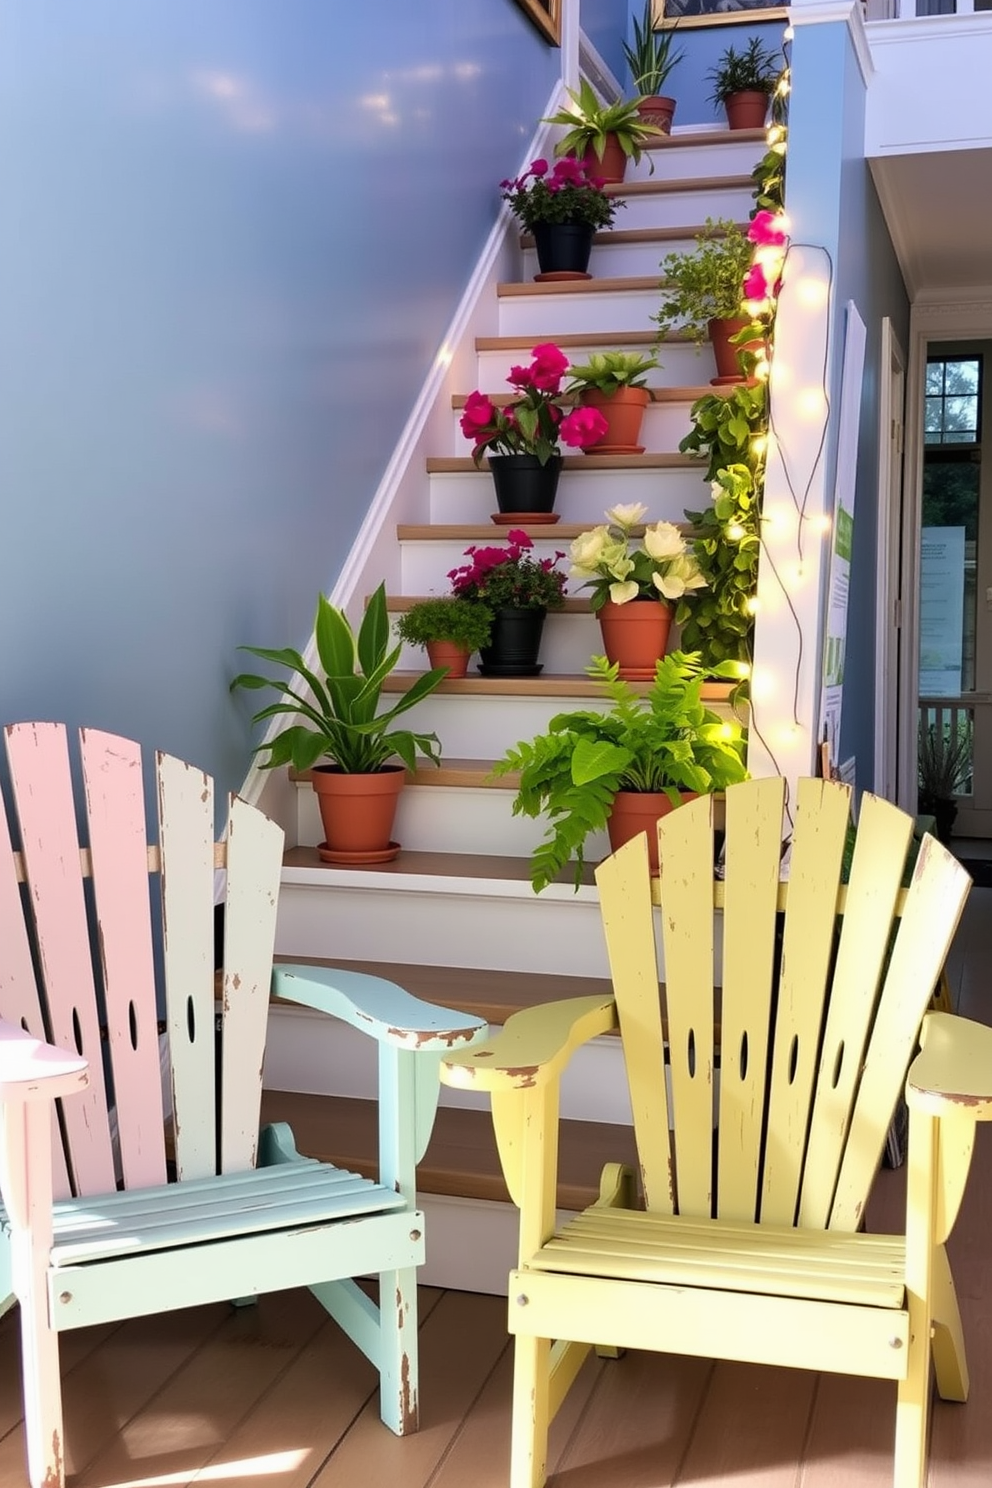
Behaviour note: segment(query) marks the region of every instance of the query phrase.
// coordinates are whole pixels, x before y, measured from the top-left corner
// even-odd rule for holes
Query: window
[[[926,445],[975,444],[978,439],[980,408],[980,362],[978,358],[952,357],[928,360],[926,372],[924,437]]]

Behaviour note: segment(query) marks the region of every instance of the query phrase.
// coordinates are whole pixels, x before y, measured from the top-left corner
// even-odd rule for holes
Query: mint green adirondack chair
[[[424,1258],[424,1219],[416,1207],[415,1164],[426,1146],[436,1109],[440,1053],[471,1043],[485,1030],[478,1020],[421,1002],[384,979],[299,966],[276,969],[277,995],[325,1011],[374,1036],[379,1042],[380,1122],[378,1183],[297,1154],[289,1127],[258,1128],[283,833],[249,804],[232,797],[225,841],[215,845],[212,781],[201,772],[165,754],[155,756],[158,827],[148,834],[140,747],[131,741],[88,729],[80,732],[77,798],[66,729],[55,723],[25,723],[5,729],[14,830],[0,809],[0,1292],[0,1312],[20,1302],[28,1474],[32,1488],[62,1488],[65,1469],[58,1348],[61,1330],[306,1284],[379,1369],[382,1420],[399,1435],[418,1426],[416,1267]],[[225,886],[224,985],[215,1036],[214,884],[222,868]],[[386,1306],[380,1310],[352,1278],[377,1272]],[[165,1038],[159,1037],[156,980],[165,998]],[[160,907],[161,965],[153,948]]]

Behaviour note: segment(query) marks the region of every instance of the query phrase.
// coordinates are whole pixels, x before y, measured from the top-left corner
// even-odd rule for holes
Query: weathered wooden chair
[[[545,1481],[547,1429],[591,1345],[634,1348],[842,1372],[898,1381],[894,1478],[898,1488],[924,1484],[931,1354],[941,1396],[962,1401],[968,1392],[962,1332],[944,1243],[959,1207],[978,1119],[992,1119],[992,1029],[927,1008],[969,888],[969,877],[939,842],[924,837],[908,888],[901,887],[914,822],[877,797],[863,800],[849,883],[840,882],[850,803],[847,787],[813,780],[800,782],[788,882],[779,882],[784,790],[781,779],[741,783],[726,792],[726,881],[715,882],[711,800],[702,798],[669,815],[660,825],[660,913],[654,914],[644,835],[605,861],[596,872],[615,996],[574,1000],[517,1014],[494,1041],[445,1061],[442,1078],[489,1092],[505,1177],[520,1211],[519,1265],[509,1279],[509,1326],[516,1339],[511,1478],[513,1488],[536,1488]],[[622,1037],[639,1155],[642,1208],[629,1170],[606,1168],[599,1203],[556,1230],[556,1130],[560,1073],[578,1044],[618,1026]],[[865,1235],[861,1222],[893,1112],[904,1088],[910,1108],[907,1215],[903,1235]],[[655,921],[662,932],[664,986],[660,996]]]
[[[416,1209],[414,1166],[429,1137],[437,1099],[440,1053],[484,1032],[478,1020],[419,1002],[386,980],[297,965],[276,971],[277,993],[347,1020],[379,1040],[380,1118],[378,1183],[297,1155],[287,1126],[257,1129],[283,835],[261,812],[232,797],[225,843],[215,845],[212,783],[204,774],[165,754],[156,759],[157,842],[148,845],[140,750],[132,741],[86,729],[80,736],[80,833],[66,730],[43,722],[6,728],[7,758],[19,831],[12,835],[0,809],[0,1209],[0,1312],[20,1301],[28,1469],[33,1488],[54,1488],[65,1481],[57,1334],[64,1329],[306,1284],[379,1369],[382,1419],[399,1435],[418,1425],[416,1267],[424,1256],[423,1217]],[[214,903],[216,869],[226,869],[223,992],[215,1034]],[[170,1093],[163,1100],[156,979],[164,998]],[[379,1273],[381,1311],[351,1277]],[[165,1105],[171,1102],[172,1143],[167,1145]]]

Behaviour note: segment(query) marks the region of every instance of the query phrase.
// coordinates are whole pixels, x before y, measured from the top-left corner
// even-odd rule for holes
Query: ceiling
[[[992,276],[992,147],[886,155],[872,158],[868,161],[911,299],[970,288],[989,290]]]

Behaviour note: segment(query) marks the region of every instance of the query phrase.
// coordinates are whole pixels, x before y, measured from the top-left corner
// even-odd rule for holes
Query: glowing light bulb
[[[760,457],[765,454],[768,448],[768,436],[764,434],[757,434],[751,437],[751,449],[755,456]]]
[[[825,412],[825,397],[820,387],[810,387],[800,391],[796,399],[797,411],[802,418],[808,421],[819,419]]]
[[[791,24],[783,31],[783,40],[788,42],[794,39],[795,31],[794,33],[794,28]]]
[[[766,142],[769,144],[774,144],[782,140],[786,134],[784,128],[781,124],[775,123],[768,126],[766,133]]]
[[[737,521],[729,523],[725,530],[725,535],[729,541],[740,541],[745,535],[745,529]]]
[[[752,671],[751,686],[752,698],[757,701],[766,700],[774,696],[777,690],[777,680],[774,673],[765,668],[759,668]]]
[[[748,614],[753,616],[757,614],[761,608],[761,603],[757,595],[750,595],[747,600],[745,608]]]
[[[822,513],[808,518],[811,528],[815,532],[826,534],[831,531],[833,525],[831,516],[827,513]]]
[[[808,310],[820,309],[827,302],[829,293],[827,281],[823,278],[805,274],[798,282],[796,286],[797,297],[804,308]]]
[[[775,730],[775,737],[780,746],[787,748],[793,748],[802,740],[803,730],[793,722],[781,725]]]
[[[768,312],[771,307],[770,301],[766,298],[761,300],[748,300],[744,302],[744,308],[749,318],[753,320],[757,319]]]
[[[780,141],[770,146],[770,152],[782,156],[786,155],[786,144]]]

